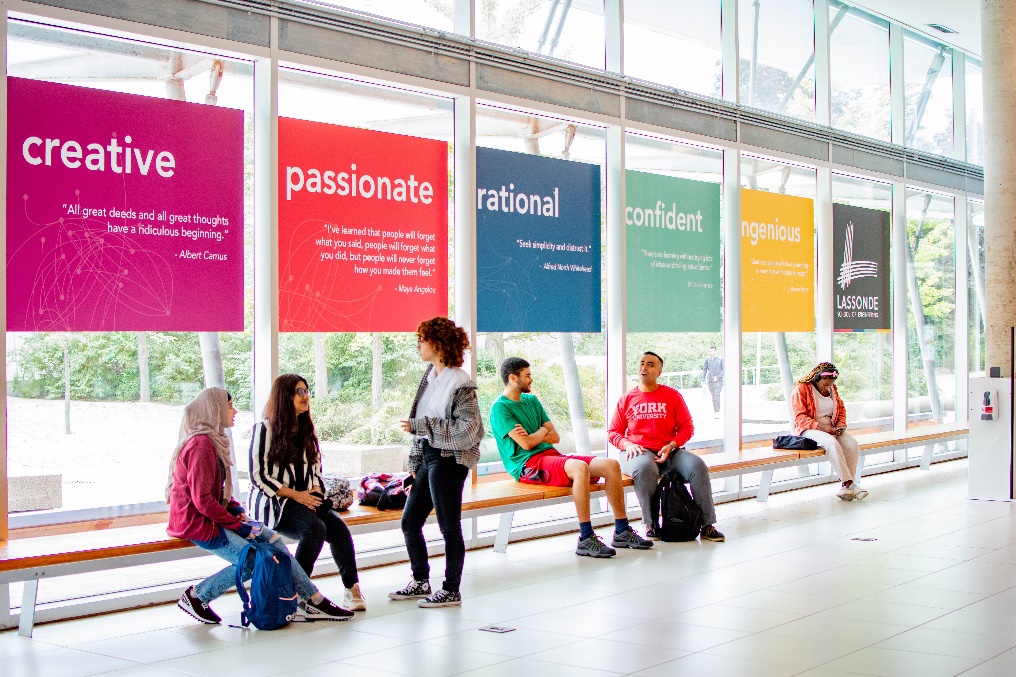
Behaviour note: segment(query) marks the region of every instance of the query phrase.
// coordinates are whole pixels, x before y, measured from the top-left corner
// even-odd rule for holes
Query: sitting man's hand
[[[627,441],[625,446],[626,458],[628,460],[632,459],[640,454],[649,452],[645,448],[638,444],[628,441]]]
[[[655,454],[656,458],[656,463],[663,464],[667,459],[673,452],[675,448],[674,448],[673,444],[668,444],[663,447]]]
[[[528,431],[520,424],[516,424],[513,432],[520,435],[525,436],[529,435]]]

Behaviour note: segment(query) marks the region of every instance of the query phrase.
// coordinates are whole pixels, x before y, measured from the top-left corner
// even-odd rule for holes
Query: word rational
[[[553,196],[541,196],[536,194],[514,193],[514,183],[510,183],[507,189],[503,184],[500,190],[477,188],[477,208],[479,212],[486,208],[489,211],[514,212],[525,214],[541,215],[555,218],[559,216],[559,190],[556,186],[553,190]]]

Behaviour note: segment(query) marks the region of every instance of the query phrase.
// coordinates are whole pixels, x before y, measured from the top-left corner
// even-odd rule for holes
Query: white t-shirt
[[[828,417],[831,419],[835,416],[836,403],[831,390],[829,396],[823,396],[817,388],[813,385],[812,387],[814,396],[816,401],[816,419],[823,417]]]
[[[455,391],[470,380],[469,374],[459,367],[445,367],[438,375],[433,369],[428,376],[428,383],[418,404],[416,412],[416,417],[444,418],[449,403]]]

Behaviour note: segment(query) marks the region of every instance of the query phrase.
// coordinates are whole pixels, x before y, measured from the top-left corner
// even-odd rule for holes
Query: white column
[[[964,53],[954,48],[952,61],[953,65],[952,75],[953,91],[953,141],[954,157],[958,160],[965,162],[967,157],[966,142],[967,137],[966,122],[966,86],[965,82],[966,68],[966,57]]]
[[[968,249],[968,231],[969,227],[967,201],[966,195],[960,195],[954,200],[955,210],[954,222],[955,226],[955,314],[954,325],[955,347],[955,401],[956,421],[967,421],[967,412],[969,365],[968,359],[969,343],[968,331],[969,327],[969,288],[967,283],[969,266]]]
[[[816,257],[817,292],[816,301],[816,356],[819,361],[833,361],[834,283],[835,275],[835,265],[833,253],[833,213],[832,190],[832,170],[827,167],[818,167],[816,174],[817,180],[817,198],[815,202],[815,221],[817,248]]]
[[[904,52],[903,27],[898,23],[890,22],[889,31],[890,53],[890,93],[891,115],[891,140],[893,144],[904,145],[906,129],[905,109],[904,66]]]
[[[902,431],[907,428],[907,362],[908,358],[907,345],[907,302],[908,294],[906,276],[907,259],[906,254],[907,239],[906,220],[906,187],[904,182],[894,182],[892,194],[891,236],[892,306],[893,382],[893,430]]]
[[[254,307],[254,412],[257,417],[267,403],[272,383],[278,372],[279,296],[278,274],[278,62],[277,51],[278,19],[273,17],[271,21],[271,57],[255,59],[254,72],[255,101],[254,106],[255,161]]]
[[[625,100],[622,95],[620,102],[620,118],[617,125],[609,125],[606,133],[606,314],[607,374],[606,420],[609,421],[616,403],[627,388],[626,359],[626,261],[624,216],[625,194]],[[621,0],[606,0],[605,7],[606,39],[606,65],[608,71],[623,72],[623,13]]]
[[[724,323],[724,388],[723,392],[724,414],[724,451],[736,451],[740,450],[742,414],[741,407],[742,320],[741,277],[740,174],[740,150],[726,149],[723,153],[723,196],[722,215],[724,239],[723,313]]]
[[[7,452],[6,351],[6,276],[0,276],[0,322],[3,322],[3,330],[0,334],[0,349],[5,357],[0,363],[0,381],[5,385],[0,390],[0,413],[5,424],[0,427],[0,542],[8,540],[8,456]],[[0,0],[0,148],[7,148],[7,78],[6,74],[7,60],[7,2]],[[6,262],[6,207],[0,210],[0,233],[5,234],[0,239],[0,258]],[[7,164],[5,159],[0,165],[0,205],[6,205]],[[0,586],[0,593],[8,596],[0,602],[0,606],[9,606],[9,591],[6,586]]]
[[[738,78],[739,58],[738,35],[738,17],[737,0],[721,0],[721,35],[722,65],[722,97],[725,101],[737,103],[739,99],[739,82]]]
[[[472,350],[467,356],[466,370],[470,372],[471,378],[476,379],[477,274],[476,269],[476,157],[475,136],[476,114],[475,97],[469,95],[457,97],[454,102],[455,124],[454,167],[455,173],[454,214],[454,305],[454,321],[466,330]]]
[[[1009,0],[980,0],[983,79],[984,130],[985,263],[986,311],[985,324],[986,370],[1000,366],[1003,376],[1012,376],[1013,370],[1010,348],[1010,328],[1016,325],[1016,281],[1013,276],[1013,262],[1016,257],[1016,154],[1012,141],[1016,136],[1016,118],[1013,114],[1013,102],[1016,98],[1016,61],[1012,58],[1016,49],[1016,12]]]

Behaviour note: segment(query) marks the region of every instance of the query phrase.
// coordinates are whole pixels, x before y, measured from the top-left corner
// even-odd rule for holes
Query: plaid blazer
[[[409,417],[410,428],[414,436],[408,463],[408,470],[415,473],[422,463],[424,450],[423,445],[424,440],[440,452],[441,456],[454,457],[456,462],[472,470],[480,460],[479,444],[485,433],[479,408],[476,384],[472,379],[454,391],[447,407],[443,418],[425,417],[415,417],[419,402],[427,386],[427,379],[434,366],[429,365],[422,378],[412,405]]]

